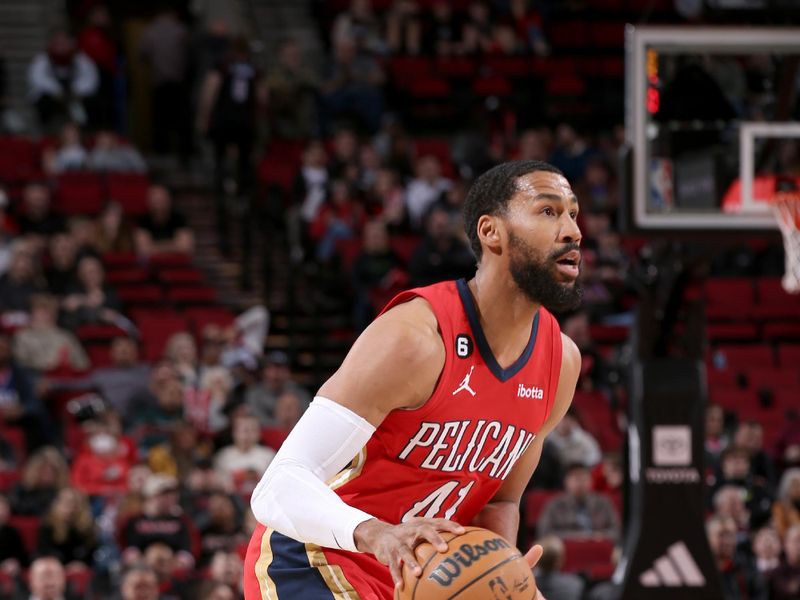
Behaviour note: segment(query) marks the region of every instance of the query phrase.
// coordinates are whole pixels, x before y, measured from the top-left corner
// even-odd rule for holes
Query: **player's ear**
[[[501,251],[503,235],[504,235],[502,220],[496,215],[485,214],[480,216],[477,225],[477,233],[483,247],[487,250],[498,255]]]

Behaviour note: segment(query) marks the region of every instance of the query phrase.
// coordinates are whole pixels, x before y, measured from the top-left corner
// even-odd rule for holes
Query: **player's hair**
[[[509,201],[517,190],[517,179],[522,176],[539,171],[554,173],[563,176],[562,172],[551,164],[541,161],[524,160],[507,162],[498,165],[479,176],[472,185],[466,197],[464,204],[464,216],[465,230],[476,258],[480,262],[482,255],[482,250],[477,231],[477,224],[480,217],[485,214],[492,215],[502,214],[507,208]]]

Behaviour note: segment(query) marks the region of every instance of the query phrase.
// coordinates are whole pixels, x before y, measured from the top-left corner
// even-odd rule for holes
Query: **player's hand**
[[[460,534],[466,530],[459,524],[445,519],[415,518],[404,523],[393,525],[374,519],[362,523],[354,530],[354,539],[357,547],[360,551],[372,553],[382,563],[388,566],[396,589],[403,589],[402,564],[406,564],[414,575],[418,577],[422,574],[422,569],[416,559],[414,548],[421,543],[428,542],[439,552],[446,552],[449,547],[439,532],[449,532]]]
[[[537,544],[532,547],[525,555],[525,559],[528,564],[531,568],[533,570],[536,565],[541,558],[543,554],[543,547]],[[542,594],[541,591],[536,588],[537,592],[536,597],[535,595],[534,600],[546,600]]]

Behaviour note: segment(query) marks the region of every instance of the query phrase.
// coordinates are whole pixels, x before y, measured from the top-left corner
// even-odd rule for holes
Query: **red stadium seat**
[[[568,572],[585,572],[597,565],[606,565],[612,563],[612,555],[614,547],[614,542],[609,539],[587,538],[569,538],[563,540],[565,548],[565,553],[563,571]]]
[[[167,298],[172,302],[179,305],[198,304],[213,304],[216,300],[216,289],[209,287],[200,285],[194,286],[177,285],[167,290]]]
[[[137,262],[138,262],[136,254],[132,252],[109,252],[104,254],[102,258],[103,262],[107,269],[128,268],[137,266]]]
[[[778,346],[778,362],[780,366],[787,367],[798,368],[800,365],[800,344],[782,344]]]
[[[362,249],[363,243],[360,238],[338,239],[336,245],[336,253],[339,258],[341,270],[345,273],[349,273],[352,269],[355,261]]]
[[[190,329],[188,320],[182,315],[169,311],[161,313],[156,312],[140,314],[134,317],[136,324],[140,331],[145,352],[145,360],[154,361],[162,357],[167,340],[176,333],[187,331]]]
[[[706,313],[709,319],[747,319],[752,313],[754,301],[754,292],[753,281],[749,278],[722,278],[708,280],[705,285]]]
[[[592,23],[589,29],[590,39],[594,46],[601,48],[622,48],[624,45],[624,32],[625,24],[621,22],[619,23]]]
[[[393,57],[389,62],[388,69],[391,79],[400,87],[406,88],[414,81],[419,78],[429,77],[433,75],[433,65],[432,60],[424,57],[416,57],[401,56]]]
[[[758,398],[756,392],[752,390],[744,390],[736,388],[728,388],[718,387],[709,390],[709,399],[711,403],[721,405],[726,411],[738,412],[749,407],[754,407],[758,405]]]
[[[90,586],[93,580],[93,571],[88,568],[75,569],[73,568],[66,572],[66,581],[71,594],[78,597],[86,597],[89,591]]]
[[[116,290],[118,296],[123,303],[129,306],[138,305],[152,305],[162,303],[164,298],[163,293],[160,287],[152,284],[142,285],[119,286]]]
[[[84,343],[103,342],[108,342],[114,338],[119,337],[124,337],[128,335],[126,331],[114,325],[102,324],[88,324],[79,327],[77,333],[79,340]]]
[[[8,519],[8,524],[16,528],[19,532],[27,552],[32,555],[36,549],[38,538],[38,532],[41,519],[36,516],[25,516],[13,515]]]
[[[749,388],[756,390],[764,388],[775,390],[788,387],[794,387],[800,385],[800,371],[797,367],[791,368],[784,368],[774,367],[772,368],[762,367],[755,369],[748,370],[743,373],[746,376]]]
[[[145,175],[140,174],[118,173],[109,173],[107,176],[108,199],[118,202],[122,207],[125,214],[130,215],[140,215],[147,212],[147,195],[150,184],[149,178]]]
[[[226,308],[218,306],[193,307],[189,306],[183,312],[191,325],[192,330],[198,338],[204,326],[209,324],[213,324],[224,328],[232,325],[235,320],[235,315]]]
[[[95,344],[85,347],[93,368],[96,369],[109,367],[112,363],[110,351],[111,350],[110,345],[104,344]]]
[[[106,282],[112,285],[139,284],[147,283],[150,278],[150,275],[146,268],[136,266],[131,267],[125,267],[110,269],[106,274]]]
[[[763,329],[763,336],[768,340],[800,340],[800,321],[772,321],[764,324]]]
[[[435,70],[444,77],[451,79],[468,79],[473,78],[477,70],[477,65],[473,59],[465,57],[449,57],[445,58],[438,58],[436,61]]]
[[[163,284],[170,285],[198,285],[204,283],[204,277],[201,271],[194,268],[183,268],[179,269],[169,268],[163,268],[158,273],[158,278]]]
[[[99,213],[104,206],[106,197],[101,178],[96,173],[84,172],[71,172],[58,176],[55,208],[61,213],[68,215],[94,215]]]
[[[477,79],[473,82],[472,89],[473,93],[479,96],[491,96],[506,97],[511,95],[512,91],[512,87],[509,81],[505,77],[497,76],[490,76]]]
[[[409,84],[408,89],[411,96],[418,99],[445,99],[450,97],[451,93],[451,87],[447,80],[431,77],[412,80]]]
[[[169,268],[188,267],[192,265],[191,256],[181,253],[158,253],[150,256],[149,261],[150,266],[155,269]]]
[[[561,490],[545,490],[533,489],[526,492],[524,497],[525,519],[525,524],[530,531],[535,530],[538,521],[546,504],[555,497],[563,493]]]
[[[718,387],[733,388],[738,387],[738,373],[731,370],[718,370],[711,368],[707,370],[707,381],[709,389]]]
[[[0,428],[0,434],[10,445],[13,449],[16,459],[20,463],[27,458],[27,444],[24,431],[21,427],[1,425]]]
[[[757,340],[759,336],[758,328],[756,324],[747,322],[713,322],[708,324],[707,329],[707,334],[710,341],[724,341],[728,342],[739,341],[743,342]]]
[[[590,39],[589,35],[591,26],[586,20],[554,22],[547,27],[547,35],[549,43],[558,48],[571,48],[576,49],[586,47]]]
[[[21,476],[21,472],[18,468],[17,470],[0,470],[0,493],[5,493],[19,481]]]
[[[725,359],[728,369],[740,370],[755,367],[772,367],[774,364],[773,352],[771,347],[764,345],[719,345],[716,351]]]
[[[487,57],[483,62],[482,66],[485,71],[498,76],[514,79],[519,79],[527,77],[530,71],[529,61],[526,57],[503,56],[501,57]]]
[[[408,265],[414,252],[421,242],[421,238],[417,236],[393,236],[390,241],[390,244],[393,250],[405,265]]]
[[[263,444],[277,451],[285,440],[289,433],[283,429],[267,427],[262,430],[261,440]]]
[[[0,179],[8,184],[21,183],[38,176],[40,171],[37,160],[35,143],[28,138],[18,137],[1,137],[0,142]]]

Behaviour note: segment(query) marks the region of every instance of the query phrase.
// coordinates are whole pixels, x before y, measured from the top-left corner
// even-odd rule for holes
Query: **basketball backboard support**
[[[757,193],[756,177],[760,173],[757,153],[769,139],[792,138],[800,141],[800,123],[795,122],[795,79],[800,58],[800,28],[726,27],[666,27],[629,25],[626,32],[626,133],[632,153],[631,193],[628,198],[633,225],[638,229],[654,231],[749,230],[775,230],[774,217]],[[754,71],[764,89],[754,98],[751,88]]]

